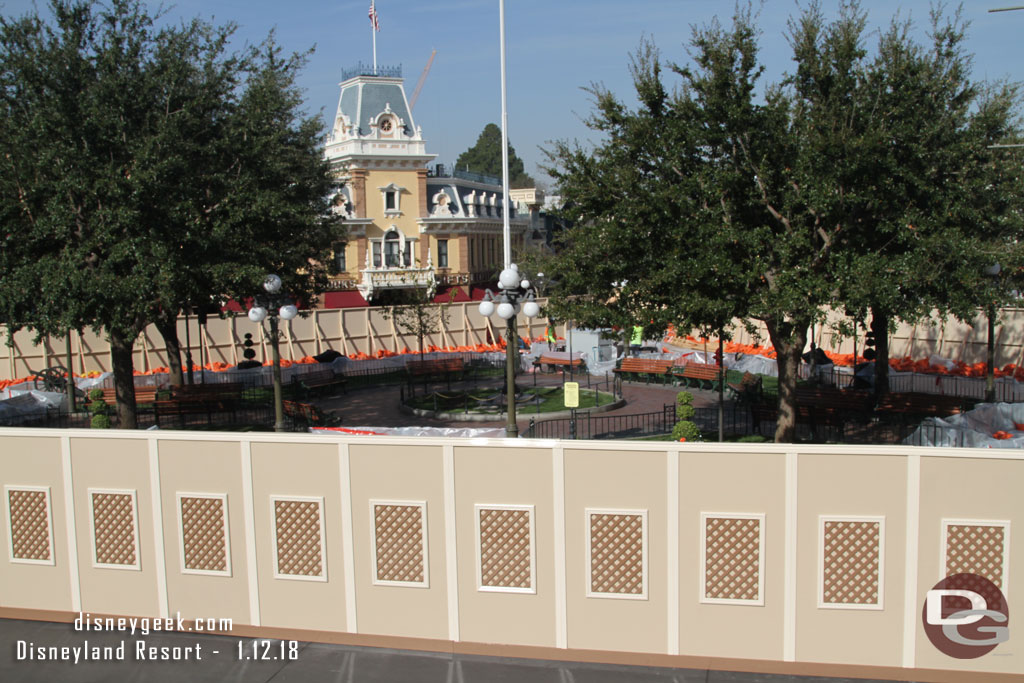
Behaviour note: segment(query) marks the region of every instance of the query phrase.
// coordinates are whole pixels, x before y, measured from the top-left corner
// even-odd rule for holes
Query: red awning
[[[349,291],[336,291],[323,293],[323,308],[328,309],[364,307],[370,306],[368,303],[358,291],[353,290]]]
[[[433,300],[434,303],[464,302],[472,300],[463,287],[457,286],[446,286],[438,289]],[[454,291],[454,299],[451,298]]]

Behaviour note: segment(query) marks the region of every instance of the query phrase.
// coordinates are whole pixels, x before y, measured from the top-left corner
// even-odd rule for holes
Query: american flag
[[[375,30],[379,32],[380,28],[378,15],[375,9],[374,0],[371,0],[368,15],[371,21],[372,26]]]

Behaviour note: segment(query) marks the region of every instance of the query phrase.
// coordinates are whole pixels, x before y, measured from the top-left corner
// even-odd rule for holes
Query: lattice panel
[[[134,566],[138,564],[136,542],[134,498],[130,493],[112,493],[92,492],[95,553],[96,564]]]
[[[639,595],[644,594],[643,569],[643,516],[639,514],[590,513],[591,565],[590,588],[592,593]]]
[[[283,575],[314,577],[322,577],[324,573],[322,551],[320,502],[316,501],[284,500],[274,500],[277,555],[277,573]]]
[[[225,514],[225,499],[212,497],[180,496],[184,568],[188,570],[219,572],[228,572],[228,541],[224,522]]]
[[[49,562],[53,560],[51,553],[51,532],[48,511],[47,492],[38,490],[10,489],[8,493],[8,508],[10,519],[11,546],[13,559],[43,562]]]
[[[705,575],[704,596],[710,599],[741,600],[759,601],[761,519],[747,518],[709,517],[705,521]]]
[[[880,523],[871,521],[824,521],[824,534],[823,602],[827,604],[879,605],[880,574]]]
[[[529,510],[492,509],[482,508],[479,512],[480,538],[481,586],[528,589],[532,588],[531,565],[531,530]]]
[[[424,527],[424,510],[420,505],[374,504],[374,516],[376,551],[376,580],[380,581],[410,583],[425,583],[423,531]]]
[[[1003,587],[1003,565],[1005,554],[1005,528],[1000,525],[966,524],[948,524],[946,534],[946,576],[962,573],[973,573],[987,578],[1002,590]]]

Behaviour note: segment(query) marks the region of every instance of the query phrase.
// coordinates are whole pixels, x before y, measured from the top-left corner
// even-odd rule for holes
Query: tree
[[[456,165],[459,169],[498,177],[502,177],[501,138],[501,129],[496,125],[490,122],[484,128],[475,145],[459,155]],[[513,148],[510,143],[508,147],[509,167],[509,182],[511,188],[520,188],[535,187],[536,181],[524,171],[524,162],[516,156]]]
[[[294,291],[311,295],[324,280],[319,251],[306,249],[331,233],[326,204],[331,182],[316,143],[320,132],[314,119],[300,118],[293,77],[302,57],[280,61],[270,42],[261,60],[254,54],[239,59],[223,53],[231,27],[215,29],[199,22],[160,29],[136,0],[114,0],[106,10],[91,2],[51,1],[52,23],[32,14],[17,20],[0,19],[0,129],[4,168],[0,176],[0,219],[5,222],[5,267],[0,306],[11,329],[29,325],[40,334],[59,334],[70,328],[101,328],[110,340],[121,427],[135,427],[132,344],[149,321],[177,314],[182,304],[253,291],[268,269],[280,269]]]
[[[441,304],[434,303],[433,289],[424,289],[413,291],[404,297],[405,303],[388,306],[383,310],[383,314],[386,319],[392,320],[401,331],[403,335],[411,335],[416,337],[418,341],[418,352],[422,358],[424,352],[424,339],[429,335],[435,333],[448,324],[449,318],[448,308],[455,298],[455,290],[451,294],[451,299],[449,303]]]
[[[948,259],[962,249],[975,254],[981,242],[964,239],[953,208],[974,202],[991,207],[994,198],[977,184],[959,185],[944,173],[976,164],[977,147],[964,140],[965,117],[934,116],[938,130],[932,139],[958,143],[933,151],[897,135],[891,124],[898,111],[877,104],[887,86],[899,105],[915,107],[914,92],[873,80],[862,42],[865,19],[856,2],[845,2],[831,23],[814,3],[789,25],[797,72],[758,97],[757,35],[749,9],[738,11],[729,30],[715,23],[694,30],[691,65],[671,67],[683,84],[671,93],[662,82],[660,57],[652,46],[644,45],[633,60],[633,73],[639,107],[632,111],[606,90],[594,89],[596,112],[588,124],[606,137],[593,151],[559,142],[550,153],[551,174],[559,183],[574,227],[567,234],[557,268],[564,286],[561,306],[592,317],[625,315],[648,332],[663,330],[668,324],[718,331],[735,316],[764,323],[776,352],[779,372],[779,417],[776,441],[794,440],[797,374],[809,327],[828,305],[856,310],[865,299],[854,296],[866,274],[886,273],[882,281],[892,287],[891,273],[919,274],[928,256],[907,256],[920,246],[899,250],[871,249],[867,238],[883,219],[896,227],[912,214],[915,226],[929,225],[928,254],[943,253]],[[898,309],[898,315],[971,295],[968,279],[928,279],[934,286],[909,286],[899,295],[915,304]],[[933,168],[941,155],[941,192],[911,193],[919,182],[912,170]],[[879,184],[895,176],[894,198],[879,201]],[[889,153],[912,146],[907,158],[886,166]],[[883,74],[903,62],[882,60],[875,65]],[[601,313],[600,306],[613,299],[618,312]],[[890,45],[882,38],[880,54]],[[889,40],[907,42],[905,34]]]

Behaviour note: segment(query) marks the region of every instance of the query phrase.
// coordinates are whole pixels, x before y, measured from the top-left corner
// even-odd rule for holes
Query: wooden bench
[[[305,426],[332,426],[341,422],[337,418],[329,417],[314,405],[306,403],[288,400],[283,400],[282,405],[285,416],[291,419],[295,424]]]
[[[233,411],[240,404],[244,385],[240,383],[214,383],[209,384],[187,384],[171,388],[171,399],[186,402],[207,403],[207,410],[212,412],[227,411]]]
[[[731,391],[733,398],[739,401],[746,402],[752,402],[759,401],[762,395],[762,377],[745,371],[739,383],[728,383],[727,388]]]
[[[555,371],[559,368],[569,368],[567,367],[579,368],[583,366],[584,362],[582,358],[574,358],[572,359],[555,357],[543,354],[533,361],[533,365],[543,370],[547,365],[547,371]]]
[[[293,382],[297,382],[307,396],[314,392],[322,394],[328,390],[337,387],[341,387],[344,392],[347,378],[342,375],[336,375],[332,369],[328,368],[305,373],[300,375],[293,375]]]
[[[135,387],[135,397],[137,405],[148,404],[154,403],[160,390],[155,387]],[[101,388],[102,394],[102,399],[111,405],[116,405],[116,389],[112,388]],[[87,402],[92,402],[91,396]],[[93,389],[86,393],[91,394]]]
[[[872,411],[873,398],[870,392],[859,390],[844,390],[820,388],[808,388],[798,387],[796,391],[797,421],[814,425],[822,425],[840,427],[854,418],[866,418]]]
[[[717,385],[722,379],[722,368],[715,365],[696,363],[686,363],[681,366],[673,366],[672,373],[674,377],[681,378],[686,386],[690,386],[691,384],[697,388],[715,389]]]
[[[154,416],[154,422],[159,428],[162,419],[177,417],[179,426],[184,427],[185,417],[192,415],[206,415],[208,425],[212,420],[211,414],[215,412],[216,405],[201,399],[187,398],[170,398],[172,399],[157,400],[153,402]]]
[[[875,408],[877,413],[897,414],[906,417],[941,417],[960,413],[964,408],[964,401],[962,397],[920,393],[887,393],[881,395]]]
[[[652,377],[662,377],[663,384],[673,366],[673,360],[648,359],[629,357],[623,359],[618,367],[614,369],[614,372],[621,375],[641,375],[645,376],[648,385]]]
[[[460,358],[448,358],[446,359],[418,360],[408,360],[406,363],[406,370],[412,376],[437,376],[463,373],[464,367],[464,361]]]

